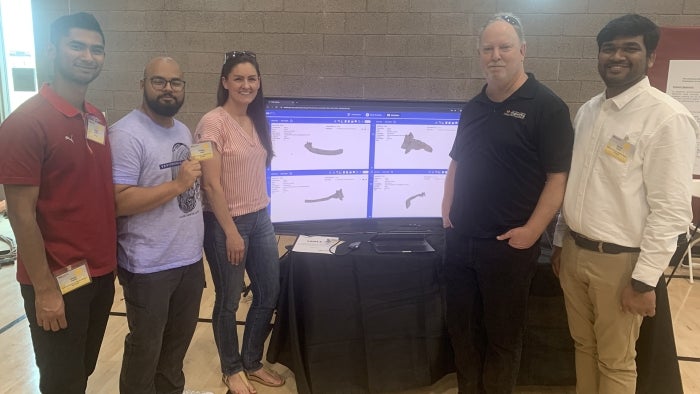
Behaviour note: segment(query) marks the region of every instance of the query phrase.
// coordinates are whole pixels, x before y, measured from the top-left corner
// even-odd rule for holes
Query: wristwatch
[[[639,281],[635,279],[631,279],[631,285],[634,291],[640,293],[644,293],[649,292],[655,290],[655,287],[649,285],[643,282]]]

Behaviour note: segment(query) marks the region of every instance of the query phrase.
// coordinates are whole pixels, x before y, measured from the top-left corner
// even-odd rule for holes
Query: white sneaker
[[[185,388],[183,391],[183,394],[214,394],[213,392],[207,391],[201,391],[193,390]]]

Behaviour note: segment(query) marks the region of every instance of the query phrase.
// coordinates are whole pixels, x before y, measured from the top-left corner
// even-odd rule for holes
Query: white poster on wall
[[[700,60],[670,60],[667,83],[667,93],[686,106],[700,124]],[[693,173],[700,176],[700,138],[696,150],[696,159]]]

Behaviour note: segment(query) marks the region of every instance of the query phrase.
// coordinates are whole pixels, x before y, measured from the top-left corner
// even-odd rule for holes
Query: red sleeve
[[[0,184],[35,185],[40,185],[42,167],[45,157],[46,136],[39,122],[34,118],[23,113],[15,113],[10,115],[0,127]]]

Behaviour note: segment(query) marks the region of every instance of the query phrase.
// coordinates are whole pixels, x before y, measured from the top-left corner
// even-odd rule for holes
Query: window
[[[8,114],[37,92],[36,61],[32,21],[31,0],[0,0],[0,19],[2,27],[0,34],[0,119],[4,119]]]

